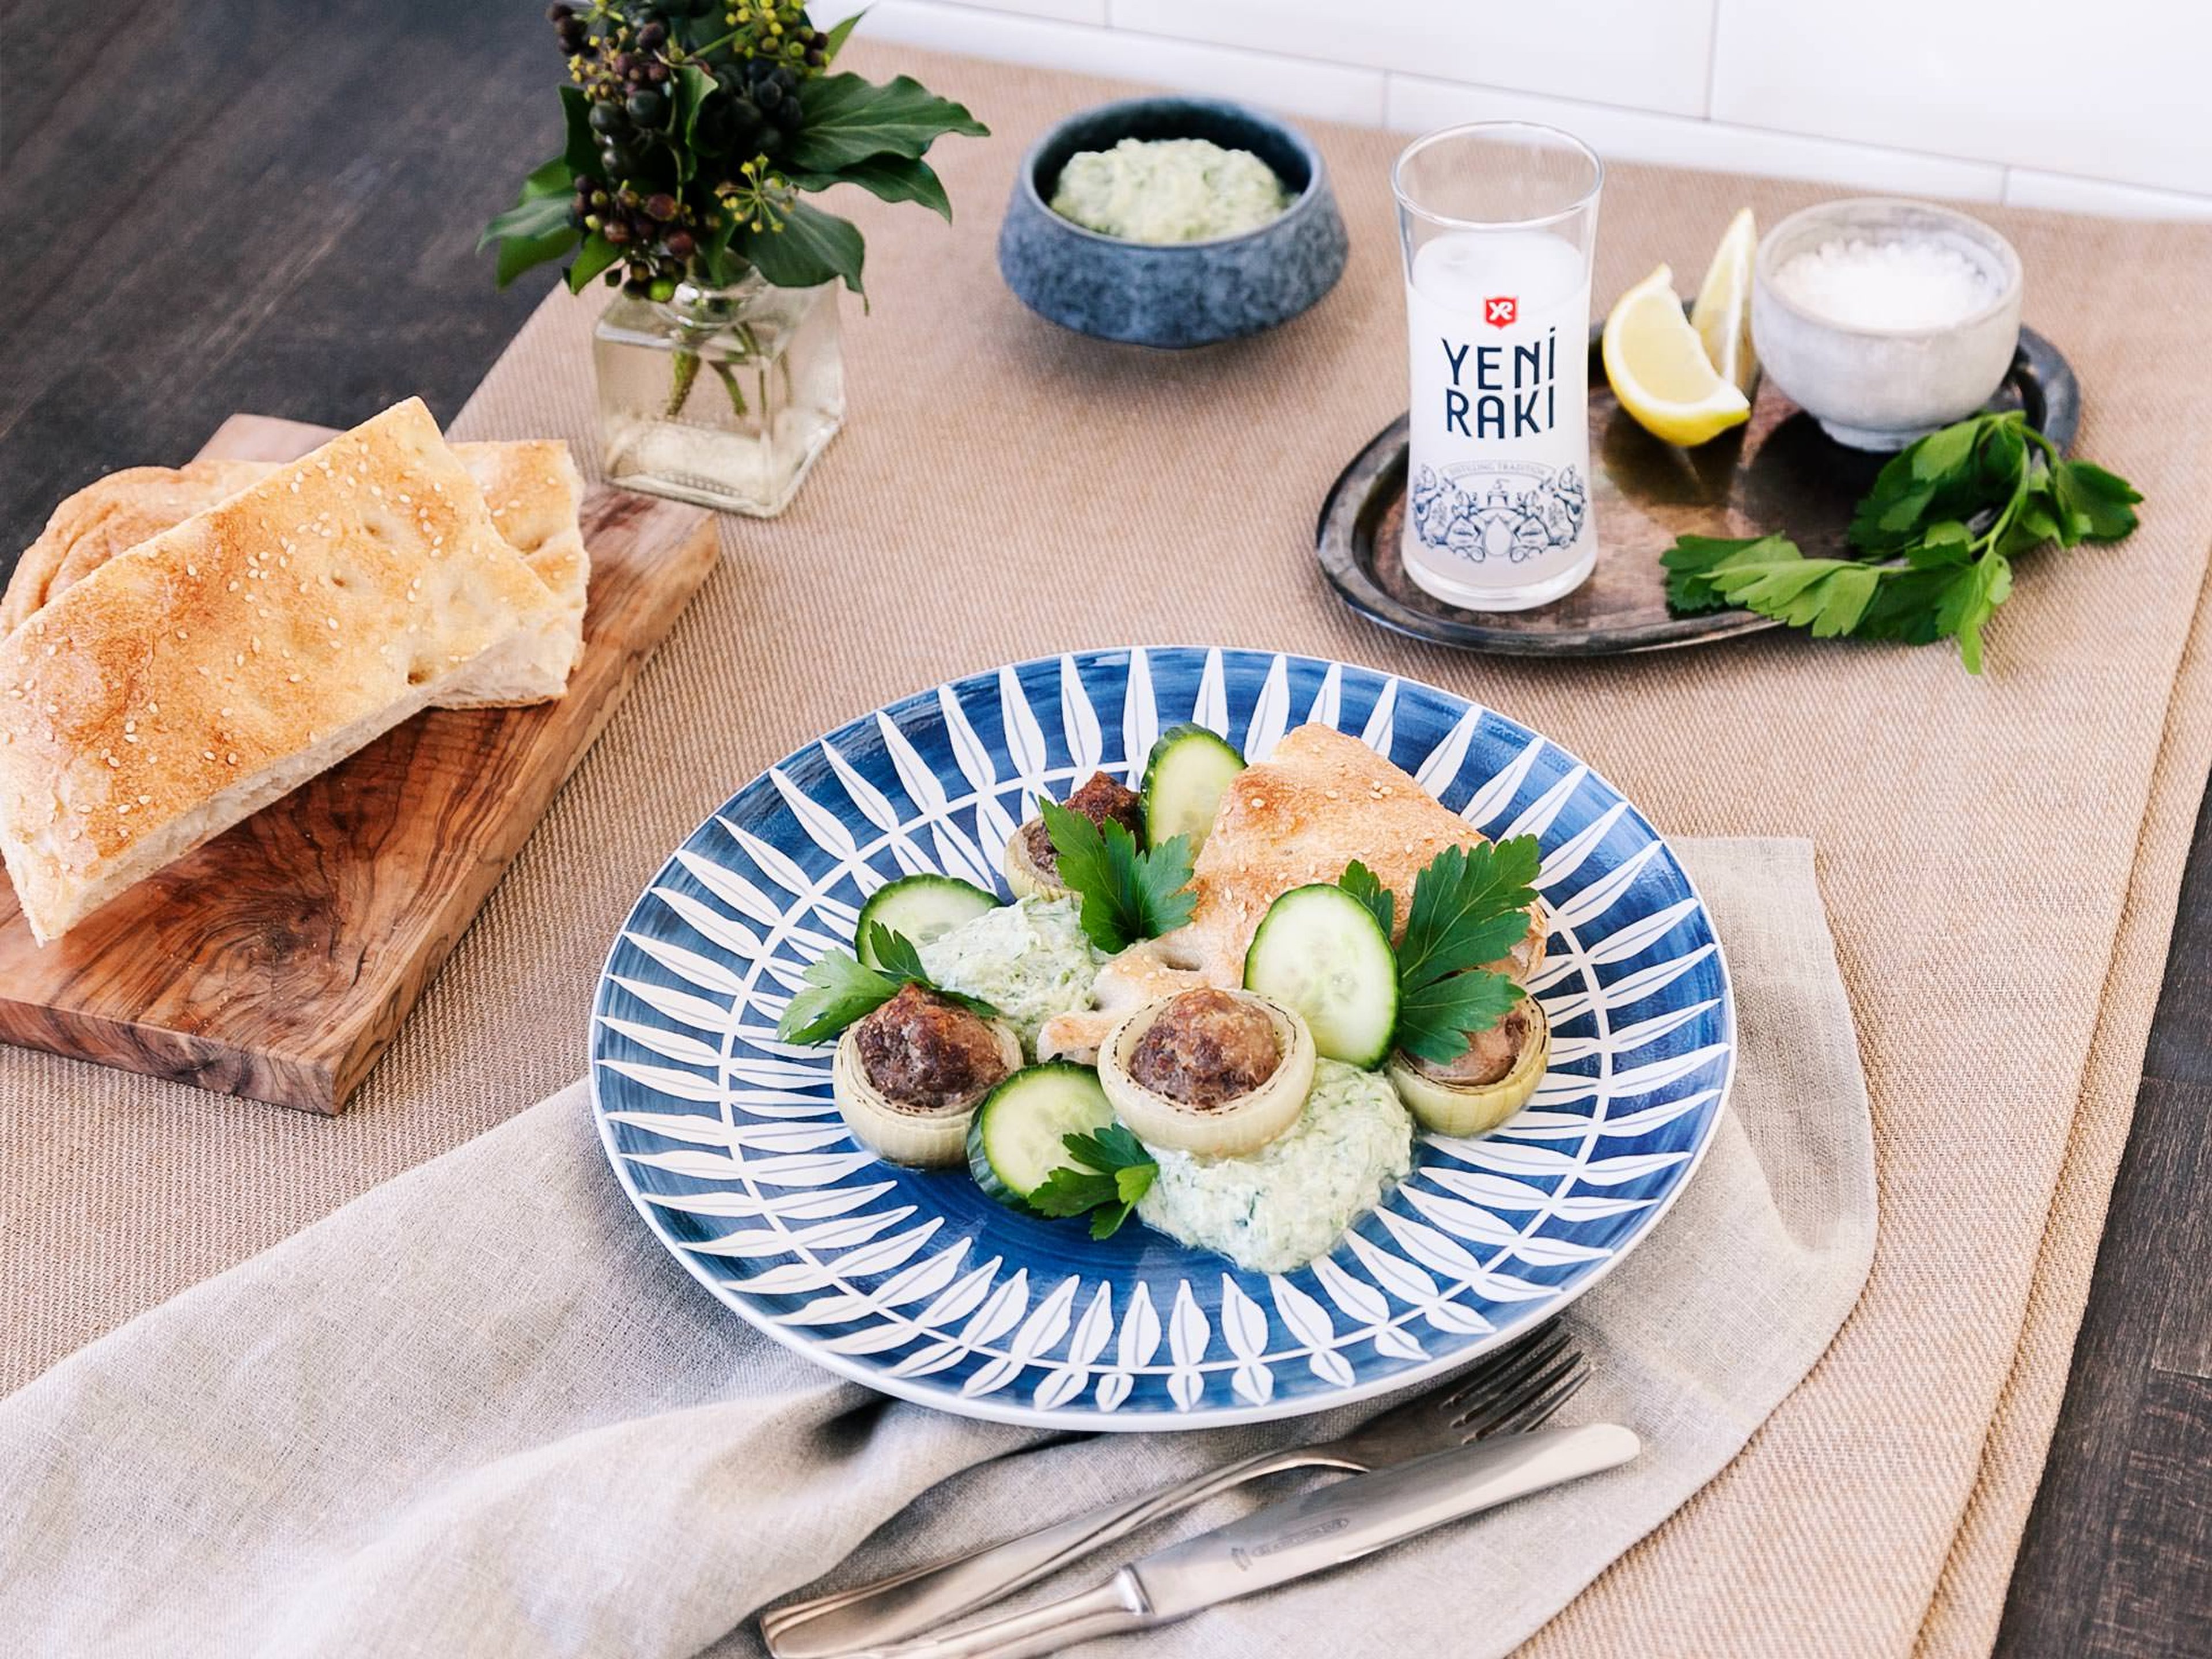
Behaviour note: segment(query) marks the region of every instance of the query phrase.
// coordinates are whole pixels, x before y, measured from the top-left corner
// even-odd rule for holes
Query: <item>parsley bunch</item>
[[[892,998],[907,983],[915,984],[988,1018],[997,1015],[991,1005],[933,983],[922,965],[917,948],[910,940],[880,923],[872,923],[866,941],[882,969],[867,967],[853,954],[841,951],[827,951],[805,969],[805,988],[791,998],[777,1024],[778,1039],[801,1045],[819,1042],[838,1034]]]
[[[1102,1240],[1114,1235],[1152,1186],[1158,1172],[1157,1162],[1129,1129],[1113,1123],[1091,1134],[1068,1133],[1062,1143],[1074,1163],[1057,1168],[1026,1200],[1030,1207],[1048,1217],[1062,1218],[1090,1212],[1091,1237]]]
[[[1102,825],[1055,802],[1042,800],[1039,809],[1055,852],[1059,881],[1080,897],[1079,924],[1095,946],[1111,955],[1139,940],[1170,933],[1188,922],[1196,902],[1189,886],[1194,867],[1188,837],[1174,836],[1157,848],[1140,850],[1127,828],[1110,820]]]
[[[1471,1034],[1494,1027],[1525,994],[1513,980],[1483,965],[1504,958],[1526,933],[1541,856],[1535,836],[1526,835],[1501,842],[1445,849],[1418,874],[1404,935],[1395,948],[1400,989],[1395,1047],[1434,1064],[1448,1065],[1468,1050]],[[1387,938],[1395,927],[1395,897],[1364,864],[1354,860],[1344,872],[1338,884],[1373,914]]]
[[[1683,535],[1663,556],[1669,607],[1682,615],[1738,605],[1825,637],[1848,635],[1920,644],[1954,637],[1969,672],[1982,672],[1982,629],[2012,590],[2011,558],[2050,541],[2064,547],[2122,539],[2136,528],[2140,495],[2125,480],[2087,461],[2069,461],[2017,411],[1976,416],[1922,438],[1887,463],[1856,510],[1848,536],[1859,557],[1808,559],[1784,535],[1737,540]]]

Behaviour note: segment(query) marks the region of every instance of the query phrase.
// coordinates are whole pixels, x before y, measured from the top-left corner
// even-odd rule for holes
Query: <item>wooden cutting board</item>
[[[592,562],[584,653],[560,702],[527,708],[427,711],[124,895],[49,946],[37,947],[4,881],[0,881],[0,1040],[283,1105],[334,1114],[343,1109],[654,649],[714,566],[717,543],[710,514],[696,507],[599,487],[582,504],[582,532]],[[200,453],[226,459],[292,459],[333,435],[324,428],[241,414],[228,420]]]

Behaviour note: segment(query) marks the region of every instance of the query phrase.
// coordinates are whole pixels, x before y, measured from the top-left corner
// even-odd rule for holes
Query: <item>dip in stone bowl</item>
[[[1866,197],[1817,204],[1784,218],[1763,238],[1754,261],[1752,313],[1753,343],[1765,374],[1839,443],[1863,450],[1893,451],[1980,409],[2005,378],[2018,343],[2023,283],[2020,257],[1999,233],[1964,213],[1910,200]]]
[[[1218,100],[1158,95],[1115,102],[1078,113],[1048,131],[1024,157],[1015,181],[999,241],[999,264],[1009,288],[1032,310],[1062,326],[1101,338],[1170,349],[1196,346],[1260,332],[1307,310],[1335,284],[1344,268],[1348,241],[1323,162],[1314,145],[1292,128],[1248,106]],[[1054,210],[1063,172],[1078,154],[1115,155],[1122,141],[1197,140],[1257,157],[1279,182],[1289,205],[1270,217],[1251,211],[1249,179],[1239,179],[1240,199],[1219,204],[1231,223],[1261,218],[1249,228],[1173,241],[1139,241],[1092,229]],[[1148,216],[1126,198],[1113,202],[1118,217],[1146,223],[1152,234],[1204,228],[1203,218],[1177,225],[1188,192],[1180,186],[1174,212]],[[1062,196],[1062,205],[1106,199],[1095,173],[1083,191]],[[1145,177],[1121,151],[1128,177]]]

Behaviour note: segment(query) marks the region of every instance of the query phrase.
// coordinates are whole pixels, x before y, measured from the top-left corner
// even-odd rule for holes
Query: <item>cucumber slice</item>
[[[1201,847],[1213,823],[1223,794],[1247,763],[1240,751],[1217,733],[1187,722],[1171,727],[1157,740],[1148,758],[1141,786],[1147,846],[1155,848],[1176,834],[1188,836],[1194,854]]]
[[[888,883],[866,901],[859,915],[855,939],[855,952],[862,963],[875,969],[881,967],[868,943],[872,925],[879,923],[919,946],[1000,905],[998,896],[963,880],[930,872],[906,877]]]
[[[1057,1170],[1071,1163],[1062,1139],[1067,1134],[1091,1133],[1113,1122],[1112,1109],[1094,1070],[1072,1062],[1056,1061],[1028,1067],[1004,1081],[977,1108],[969,1123],[966,1146],[970,1174],[988,1195],[1014,1208],[1026,1208],[1026,1199]]]
[[[1244,987],[1298,1012],[1306,1021],[1321,1055],[1362,1067],[1379,1066],[1390,1053],[1398,1011],[1397,965],[1388,936],[1368,908],[1335,884],[1323,884],[1296,888],[1276,899],[1255,933],[1245,958]]]

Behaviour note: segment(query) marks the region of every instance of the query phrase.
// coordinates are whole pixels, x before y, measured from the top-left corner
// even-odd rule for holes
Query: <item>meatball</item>
[[[1518,1062],[1529,1035],[1530,1024],[1525,1000],[1517,1003],[1492,1029],[1468,1034],[1469,1048],[1454,1060],[1440,1065],[1416,1056],[1407,1056],[1419,1073],[1440,1082],[1478,1088],[1504,1079]]]
[[[1212,1109],[1254,1091],[1273,1075],[1281,1060],[1281,1047],[1273,1023],[1265,1009],[1222,989],[1200,988],[1180,994],[1164,1006],[1139,1038],[1128,1060],[1128,1072],[1137,1082],[1156,1093],[1199,1109]]]
[[[1100,771],[1094,775],[1063,804],[1070,810],[1101,826],[1109,822],[1117,823],[1141,839],[1142,814],[1140,796]],[[1045,876],[1057,878],[1057,853],[1042,817],[1027,823],[1021,832],[1030,862]]]
[[[965,1109],[1008,1075],[1010,1068],[995,1032],[981,1018],[955,1002],[910,983],[860,1022],[856,1031],[857,1056],[868,1081],[884,1098],[896,1105],[918,1113]]]

